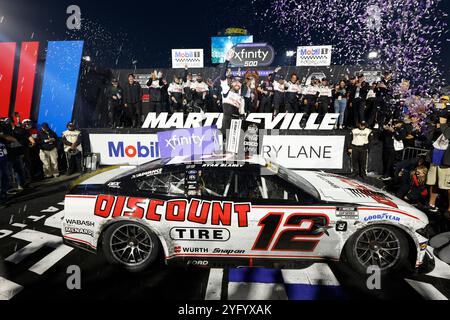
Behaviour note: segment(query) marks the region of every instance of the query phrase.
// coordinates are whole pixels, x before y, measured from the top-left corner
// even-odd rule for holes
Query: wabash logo
[[[136,146],[131,145],[125,146],[123,142],[112,142],[108,142],[108,147],[109,157],[118,157],[125,158],[123,157],[134,158],[136,157],[141,158],[160,158],[159,146],[159,142],[150,142],[146,145],[138,141]]]
[[[238,227],[248,227],[248,214],[251,209],[251,203],[238,203],[222,201],[209,201],[193,199],[189,201],[184,199],[176,199],[167,201],[154,199],[126,197],[122,196],[99,195],[96,201],[94,214],[103,218],[126,217],[138,219],[145,219],[149,221],[161,221],[162,217],[165,221],[170,221],[181,222],[186,221],[206,225],[204,224],[231,226],[233,217],[237,218]]]

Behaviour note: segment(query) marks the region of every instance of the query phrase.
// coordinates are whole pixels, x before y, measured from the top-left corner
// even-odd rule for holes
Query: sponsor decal
[[[230,240],[230,232],[228,229],[220,228],[195,228],[179,227],[175,227],[170,230],[170,236],[172,240],[185,241],[219,241],[224,242]]]
[[[331,63],[332,46],[302,46],[297,48],[297,57],[296,66],[329,66]]]
[[[180,129],[172,131],[157,132],[158,140],[160,143],[160,152],[162,158],[172,158],[176,156],[186,156],[197,155],[212,154],[220,149],[217,127],[213,126],[208,126],[208,127],[184,129]]]
[[[212,253],[221,254],[243,254],[247,251],[246,250],[242,250],[238,249],[235,250],[231,249],[226,249],[217,248],[213,249]]]
[[[275,55],[273,47],[265,43],[243,43],[237,44],[234,48],[234,55],[230,62],[231,65],[235,67],[258,67],[269,66],[272,64]]]
[[[96,224],[92,221],[81,220],[75,219],[66,219],[64,220],[65,224],[70,225],[82,226],[87,227],[94,227],[95,225]]]
[[[174,252],[177,253],[208,253],[209,251],[209,249],[207,248],[189,247],[174,246]]]
[[[383,214],[377,214],[371,215],[364,217],[364,221],[367,222],[379,220],[387,220],[399,222],[402,219],[399,217],[395,216],[391,214],[385,213],[381,213]]]
[[[162,168],[158,168],[160,169],[156,169],[148,171],[147,171],[132,175],[131,178],[131,179],[135,179],[145,177],[153,176],[158,175],[162,173]]]
[[[206,260],[188,260],[187,263],[187,265],[202,266],[206,266],[210,263]]]
[[[94,212],[95,215],[103,218],[126,217],[137,219],[144,219],[150,221],[161,221],[163,218],[165,221],[186,222],[191,222],[201,224],[231,226],[232,222],[232,217],[236,217],[238,227],[248,227],[248,215],[251,210],[251,203],[238,203],[226,201],[210,201],[195,199],[188,200],[184,199],[163,200],[143,198],[106,195],[99,195],[96,200]]]
[[[130,145],[124,145],[124,142],[120,142],[108,141],[108,151],[109,157],[119,157],[123,158],[125,157],[132,158],[136,157],[141,158],[145,158],[149,157],[154,158],[160,157],[159,156],[158,142],[150,142],[148,147],[145,145],[138,141],[136,146]]]
[[[344,219],[357,219],[359,218],[359,214],[357,208],[347,207],[338,207],[336,210],[336,217]]]
[[[318,116],[313,114],[309,117],[305,127],[301,126],[302,119],[306,116],[302,113],[280,113],[274,119],[272,113],[252,113],[247,116],[246,121],[259,124],[259,128],[268,130],[278,128],[285,130],[333,130],[340,114],[328,113],[323,117],[322,121],[318,121]],[[222,126],[223,113],[189,113],[185,120],[182,113],[176,113],[169,116],[169,113],[149,113],[143,123],[142,128],[168,129],[173,128],[194,128],[204,126],[211,126],[216,125],[219,130]]]
[[[172,69],[181,68],[185,68],[186,66],[189,68],[204,68],[204,49],[172,49]]]
[[[341,232],[343,232],[347,231],[347,226],[348,228],[347,222],[343,221],[338,221],[336,224],[336,231]]]
[[[121,182],[111,182],[106,185],[110,188],[115,188],[120,189],[120,186]]]
[[[124,165],[122,164],[138,165],[160,158],[159,144],[156,134],[99,134],[93,133],[89,135],[91,151],[93,153],[100,154],[100,164],[105,165]]]
[[[64,228],[65,230],[65,234],[80,234],[87,235],[93,237],[94,237],[94,231],[90,229],[81,228],[77,227],[71,227],[69,226]]]

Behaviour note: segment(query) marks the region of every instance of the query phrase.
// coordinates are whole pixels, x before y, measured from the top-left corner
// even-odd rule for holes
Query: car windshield
[[[295,185],[315,198],[320,199],[320,195],[315,187],[308,181],[293,171],[289,169],[280,166],[278,169],[278,175],[283,179]]]

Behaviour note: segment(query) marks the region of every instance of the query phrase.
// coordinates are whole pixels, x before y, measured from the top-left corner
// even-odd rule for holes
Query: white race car
[[[306,260],[346,261],[358,272],[366,273],[369,266],[378,266],[385,274],[408,266],[412,269],[419,267],[425,259],[428,240],[423,232],[428,223],[426,215],[398,198],[355,180],[329,173],[308,171],[294,172],[259,157],[242,160],[214,156],[193,161],[187,158],[157,160],[138,167],[125,166],[107,168],[83,177],[73,185],[66,196],[62,232],[64,242],[68,245],[97,252],[100,248],[111,263],[119,264],[131,271],[141,271],[161,257],[167,262],[201,266],[270,266],[280,268],[290,267]]]

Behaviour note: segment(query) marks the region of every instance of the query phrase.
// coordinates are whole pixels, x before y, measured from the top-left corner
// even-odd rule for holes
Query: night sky
[[[288,64],[283,53],[288,49],[294,49],[300,44],[293,36],[287,35],[276,28],[266,28],[274,22],[269,19],[259,19],[254,15],[255,11],[263,11],[268,1],[257,1],[256,4],[246,0],[182,1],[135,1],[61,0],[57,1],[39,0],[0,0],[0,41],[11,41],[34,40],[39,41],[73,39],[82,39],[86,41],[84,54],[91,56],[96,64],[113,68],[132,68],[132,61],[137,60],[137,68],[156,67],[171,67],[170,53],[172,48],[205,48],[205,63],[208,67],[210,60],[210,37],[217,35],[218,31],[227,27],[238,26],[247,28],[254,37],[255,42],[268,42],[279,52],[276,64]],[[72,4],[77,4],[81,9],[82,19],[82,30],[74,32],[66,29],[66,8]],[[441,59],[447,78],[450,78],[450,41],[443,39]],[[450,0],[444,0],[440,6],[444,12],[450,13]]]

